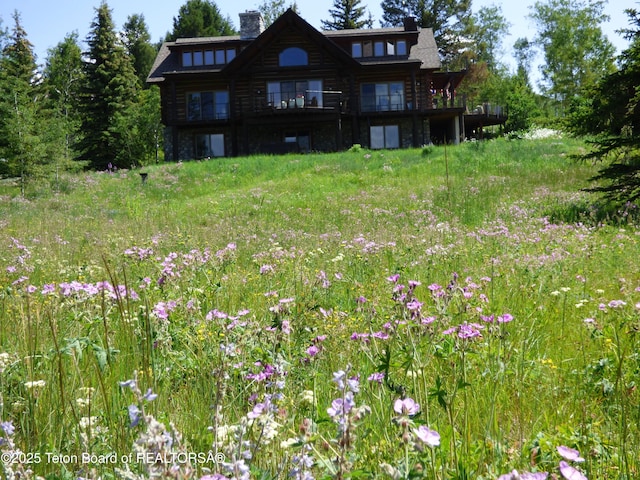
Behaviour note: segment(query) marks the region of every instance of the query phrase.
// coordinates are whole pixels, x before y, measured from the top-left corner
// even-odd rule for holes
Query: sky
[[[48,49],[53,48],[70,33],[77,31],[82,47],[96,15],[96,8],[101,4],[100,0],[0,0],[0,17],[3,28],[13,28],[13,12],[17,10],[21,17],[21,22],[32,44],[39,64],[44,63]],[[131,14],[143,14],[153,42],[161,40],[172,28],[173,22],[185,0],[107,0],[116,28],[120,29]],[[509,23],[511,35],[504,40],[502,61],[513,70],[515,69],[511,47],[517,38],[526,37],[531,40],[535,35],[535,27],[528,15],[535,0],[472,0],[472,8],[475,13],[483,6],[498,6]],[[628,44],[615,30],[629,27],[628,18],[624,13],[625,8],[640,8],[640,0],[609,0],[604,12],[612,18],[602,26],[603,31],[620,53]],[[333,7],[334,0],[295,0],[301,16],[315,27],[320,29],[321,21],[330,19],[328,11]],[[239,25],[238,13],[256,8],[263,0],[214,0],[222,14],[229,17],[237,29]],[[361,5],[367,5],[374,19],[374,27],[379,27],[379,21],[382,17],[381,1],[369,2],[364,0]],[[536,74],[532,71],[532,77],[536,79]]]

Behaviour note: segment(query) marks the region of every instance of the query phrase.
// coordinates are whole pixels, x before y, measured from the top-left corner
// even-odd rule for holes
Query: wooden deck
[[[485,127],[499,125],[504,125],[508,117],[505,107],[498,106],[494,106],[490,104],[483,104],[485,105],[480,105],[464,115],[465,131],[467,136],[474,135],[478,138],[483,138],[483,128]]]

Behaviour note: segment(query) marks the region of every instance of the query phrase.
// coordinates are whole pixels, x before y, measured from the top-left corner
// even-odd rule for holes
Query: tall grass
[[[52,478],[144,476],[198,478],[206,474],[237,478],[453,478],[494,479],[513,470],[567,475],[578,470],[590,478],[635,478],[638,474],[640,403],[636,389],[640,373],[638,350],[640,272],[634,210],[602,215],[580,191],[595,169],[568,159],[584,146],[576,140],[560,139],[496,141],[415,150],[222,159],[147,167],[144,184],[136,171],[90,173],[62,178],[59,194],[36,188],[26,200],[5,189],[0,206],[0,362],[1,414],[5,472],[23,470]],[[585,462],[568,461],[565,446],[580,452]]]

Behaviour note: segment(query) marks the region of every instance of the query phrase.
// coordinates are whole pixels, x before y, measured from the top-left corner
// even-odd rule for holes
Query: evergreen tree
[[[4,50],[8,34],[7,30],[3,27],[3,20],[1,16],[0,17],[0,53]]]
[[[364,18],[366,10],[366,6],[361,6],[361,0],[334,0],[333,8],[329,10],[332,20],[321,20],[323,29],[328,30],[339,30],[354,29],[371,28],[373,24],[373,20],[370,12],[368,18]]]
[[[21,23],[19,14],[16,10],[13,17],[14,26],[0,57],[0,157],[5,159],[6,173],[20,177],[21,192],[24,196],[26,186],[29,180],[37,175],[39,166],[46,163],[46,146],[42,138],[45,127],[41,114],[43,98],[38,82],[36,61],[32,46]]]
[[[178,38],[202,37],[217,36],[226,36],[235,34],[235,30],[232,22],[228,17],[224,19],[217,6],[213,1],[205,0],[187,0],[185,4],[180,7],[178,17],[174,17],[173,22],[173,31],[167,35],[167,41],[174,41]]]
[[[21,23],[21,17],[18,11],[14,11],[13,18],[14,22],[14,26],[10,35],[6,38],[6,43],[2,51],[3,64],[2,65],[4,74],[8,77],[14,78],[27,85],[32,85],[35,81],[35,77],[37,68],[35,56],[33,52],[33,46],[29,40],[26,32]]]
[[[531,128],[535,119],[541,115],[541,111],[538,105],[537,97],[528,81],[527,77],[521,72],[510,78],[506,90],[507,94],[505,104],[508,113],[508,117],[504,127],[506,132],[524,131]]]
[[[594,180],[598,181],[598,185],[588,190],[604,193],[606,199],[615,205],[633,201],[637,204],[640,199],[640,84],[638,80],[640,76],[640,12],[634,9],[626,9],[633,28],[626,31],[626,36],[630,41],[630,45],[619,57],[619,70],[601,79],[595,86],[591,87],[581,96],[574,100],[569,118],[569,125],[574,134],[592,136],[594,149],[581,158],[587,160],[598,160],[606,163]]]
[[[128,17],[127,21],[124,25],[124,30],[123,39],[125,48],[128,54],[132,59],[135,72],[139,80],[142,87],[146,88],[146,79],[150,72],[158,50],[149,42],[151,38],[143,15],[132,15]]]
[[[119,167],[129,167],[137,163],[137,158],[123,158],[125,132],[119,129],[118,116],[124,114],[137,100],[137,89],[138,81],[131,62],[116,34],[110,9],[104,1],[96,10],[96,16],[87,39],[89,49],[84,66],[85,79],[81,93],[81,101],[82,131],[84,136],[79,145],[79,158],[88,162],[92,168],[107,169],[110,164]]]
[[[458,57],[461,50],[468,46],[468,39],[471,32],[472,23],[471,16],[471,0],[384,0],[381,4],[383,12],[382,26],[402,26],[404,18],[411,16],[415,17],[418,26],[424,28],[432,28],[436,42],[438,46],[443,63],[450,64]]]

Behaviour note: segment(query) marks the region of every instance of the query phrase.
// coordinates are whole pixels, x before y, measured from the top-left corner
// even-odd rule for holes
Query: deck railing
[[[414,103],[404,95],[395,94],[387,95],[355,96],[352,103],[346,94],[339,91],[305,91],[304,93],[292,94],[279,93],[273,94],[257,94],[252,96],[238,97],[236,101],[236,113],[240,115],[248,115],[278,113],[282,114],[291,113],[333,111],[347,114],[352,113],[390,113],[455,109],[463,109],[465,105],[464,100],[458,97],[451,99],[440,97],[432,97],[430,101],[425,98]]]

